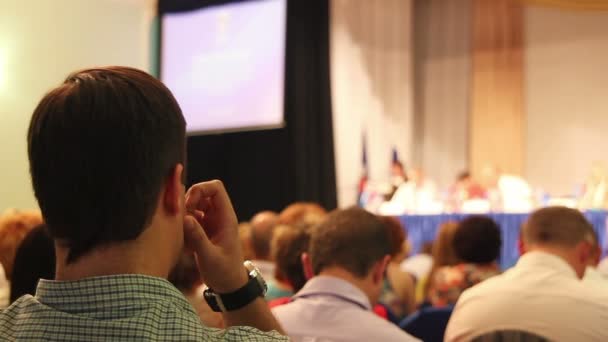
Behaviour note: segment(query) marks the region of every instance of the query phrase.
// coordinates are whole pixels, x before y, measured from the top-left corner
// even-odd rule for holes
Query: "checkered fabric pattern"
[[[202,341],[287,341],[287,338],[275,332],[266,333],[251,327],[234,327],[224,330],[205,327],[200,323],[198,315],[179,291],[164,279],[140,275],[115,275],[89,278],[75,281],[55,281],[41,280],[38,286],[36,296],[27,295],[20,298],[0,314],[0,340],[5,341]]]

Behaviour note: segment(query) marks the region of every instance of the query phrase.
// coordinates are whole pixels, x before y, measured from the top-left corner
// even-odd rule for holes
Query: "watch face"
[[[265,295],[267,291],[267,284],[260,271],[251,261],[248,260],[244,262],[244,264],[247,269],[249,273],[250,278],[253,278],[257,280],[259,284],[263,291],[263,295]]]

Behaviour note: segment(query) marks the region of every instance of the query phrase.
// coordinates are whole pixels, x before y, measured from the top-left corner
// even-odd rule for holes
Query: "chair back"
[[[402,329],[408,333],[426,342],[443,341],[445,330],[453,309],[452,305],[444,308],[427,307],[423,308],[407,317],[399,324]]]
[[[481,335],[472,339],[472,342],[547,342],[550,341],[546,338],[527,331],[511,330],[498,330]]]

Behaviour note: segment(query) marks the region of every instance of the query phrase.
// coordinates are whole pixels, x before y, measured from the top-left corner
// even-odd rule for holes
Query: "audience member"
[[[247,222],[243,222],[239,224],[238,229],[239,238],[243,252],[243,256],[245,260],[252,260],[255,256],[252,249],[251,242],[251,225]]]
[[[273,308],[273,312],[294,341],[328,340],[343,341],[402,341],[415,340],[396,326],[377,316],[371,311],[381,292],[386,267],[390,259],[391,243],[384,224],[376,216],[358,208],[333,211],[323,222],[312,229],[310,243],[310,266],[315,276],[297,293],[293,297],[290,303]]]
[[[169,275],[168,279],[177,289],[181,291],[184,296],[190,303],[197,313],[202,323],[206,326],[216,328],[224,328],[224,323],[221,314],[213,311],[204,299],[204,291],[205,287],[202,282],[200,274],[196,264],[196,260],[193,253],[183,252],[178,261]]]
[[[404,260],[400,265],[402,270],[409,273],[416,279],[417,283],[424,278],[427,277],[433,265],[433,259],[432,255],[433,241],[428,241],[423,244],[419,253],[415,255],[409,257]]]
[[[0,216],[0,262],[4,269],[7,278],[10,281],[13,268],[13,264],[16,252],[19,246],[27,234],[36,226],[42,224],[43,220],[40,212],[35,210],[17,211],[19,210],[9,209]]]
[[[386,307],[394,317],[397,323],[415,310],[415,285],[414,278],[408,273],[401,270],[400,265],[407,254],[406,234],[403,227],[397,218],[388,216],[380,216],[381,221],[385,224],[389,237],[391,259],[386,268],[382,290],[378,302]]]
[[[279,217],[277,213],[270,211],[263,211],[253,216],[250,222],[251,226],[250,241],[251,239],[251,247],[254,257],[253,261],[261,272],[264,277],[267,281],[271,281],[273,279],[275,271],[275,263],[271,260],[270,249],[270,245],[274,231],[278,223]]]
[[[0,277],[0,309],[8,306],[10,302],[10,284],[16,251],[27,234],[36,226],[42,223],[42,217],[40,211],[32,210],[20,211],[13,209],[9,209],[0,215],[0,265],[3,271]]]
[[[327,214],[326,210],[317,203],[307,202],[296,202],[286,207],[280,214],[279,219],[280,223],[293,226],[297,226],[301,225],[306,226],[311,226],[321,222]]]
[[[186,192],[183,183],[186,148],[185,122],[178,104],[168,89],[155,78],[141,71],[126,67],[108,67],[84,70],[73,74],[44,97],[34,111],[28,133],[28,151],[33,188],[55,246],[56,260],[56,280],[40,280],[35,297],[23,296],[0,314],[0,340],[69,340],[73,341],[106,340],[121,341],[150,340],[285,340],[275,330],[281,330],[263,298],[264,292],[259,275],[243,260],[238,237],[236,216],[222,182],[213,181],[196,184]],[[205,297],[223,311],[223,320],[229,328],[224,331],[204,327],[192,307],[179,291],[165,279],[178,260],[184,247],[196,254],[200,274],[211,290]]]
[[[454,249],[453,241],[454,235],[458,227],[458,223],[453,221],[449,221],[442,224],[439,228],[436,239],[433,245],[432,253],[433,257],[433,264],[428,276],[422,279],[417,286],[417,302],[429,302],[429,293],[431,286],[431,279],[434,279],[438,269],[443,267],[456,265],[459,261]]]
[[[55,257],[54,244],[52,239],[49,235],[44,224],[36,227],[29,232],[18,248],[16,253],[11,281],[10,299],[11,303],[25,294],[35,295],[36,287],[40,279],[54,279],[55,275]]]
[[[445,341],[468,341],[483,334],[498,330],[517,330],[533,333],[553,341],[608,341],[608,295],[606,291],[592,291],[581,281],[590,258],[594,258],[590,238],[593,233],[593,227],[578,210],[561,207],[547,207],[534,212],[523,226],[521,249],[523,253],[516,265],[501,275],[495,276],[464,292],[461,296],[452,315],[445,334]]]
[[[305,284],[307,280],[302,264],[302,254],[308,251],[309,242],[310,238],[309,227],[293,227],[284,225],[277,228],[271,244],[271,248],[273,260],[276,260],[276,265],[274,281],[269,282],[266,297],[271,307],[284,303],[296,292],[300,290]]]
[[[431,280],[429,295],[430,303],[436,307],[441,307],[455,304],[462,292],[467,289],[491,277],[496,275],[500,272],[497,260],[500,254],[501,238],[499,226],[491,218],[484,216],[470,216],[462,221],[454,233],[453,242],[454,251],[459,261],[458,265],[440,267]]]

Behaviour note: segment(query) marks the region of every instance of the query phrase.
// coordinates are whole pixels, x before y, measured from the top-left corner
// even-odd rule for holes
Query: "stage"
[[[443,223],[447,221],[458,221],[469,215],[465,214],[442,214],[438,215],[403,215],[398,217],[407,231],[408,239],[412,246],[412,255],[418,253],[423,243],[434,240],[439,227]],[[503,270],[514,265],[519,257],[519,253],[517,245],[519,232],[521,226],[529,214],[515,214],[493,213],[488,215],[498,223],[501,229],[503,243],[499,262]],[[608,216],[608,211],[586,211],[584,214],[594,227],[599,239],[603,251],[606,251],[606,223]]]

